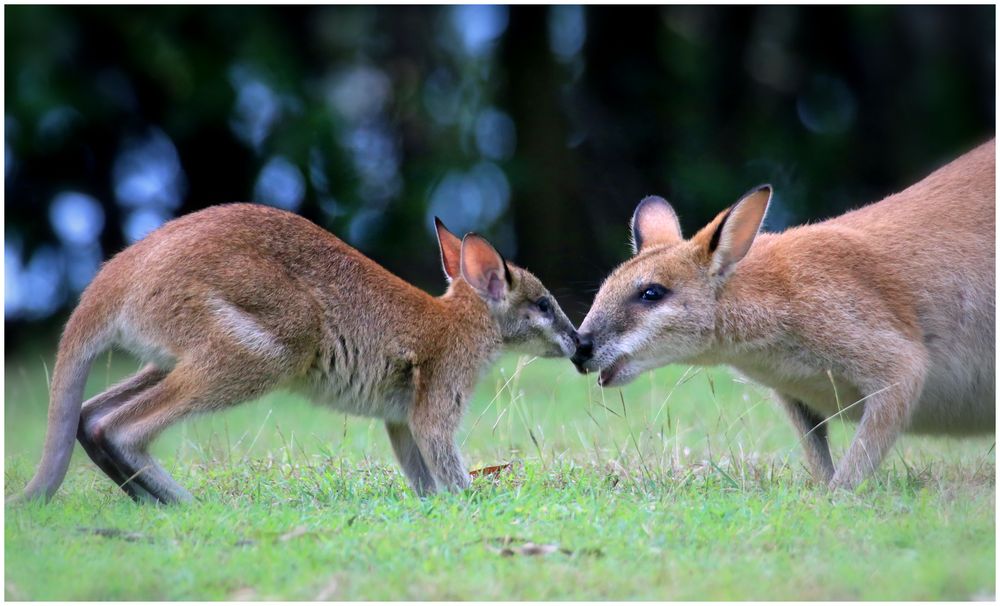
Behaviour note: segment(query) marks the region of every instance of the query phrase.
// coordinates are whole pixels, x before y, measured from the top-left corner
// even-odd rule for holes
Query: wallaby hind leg
[[[166,427],[195,412],[222,409],[262,395],[274,387],[276,381],[273,369],[262,368],[251,361],[238,368],[209,368],[180,364],[161,381],[152,387],[137,394],[97,422],[95,432],[103,449],[113,460],[116,467],[157,501],[164,503],[192,501],[192,495],[177,483],[169,474],[148,452],[148,446]]]
[[[406,424],[387,422],[386,427],[395,454],[412,489],[421,497],[435,492],[436,488],[434,478],[422,456],[415,440],[409,428]]]
[[[796,429],[803,448],[808,466],[815,480],[825,485],[830,481],[834,474],[834,468],[829,447],[827,428],[824,419],[805,406],[802,402],[779,393],[777,396]]]
[[[135,374],[90,399],[83,404],[77,436],[79,442],[93,462],[135,501],[152,498],[149,494],[135,483],[129,482],[129,476],[116,466],[113,458],[104,450],[94,434],[97,420],[122,405],[135,395],[151,387],[160,381],[167,375],[167,371],[160,369],[153,365],[148,365]]]

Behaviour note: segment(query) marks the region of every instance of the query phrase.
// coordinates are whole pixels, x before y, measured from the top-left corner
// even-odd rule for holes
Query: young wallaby
[[[603,387],[624,384],[643,371],[671,363],[703,365],[725,364],[773,389],[800,434],[813,475],[834,487],[854,487],[878,466],[901,431],[963,435],[994,432],[995,422],[995,146],[992,140],[898,194],[830,220],[777,233],[757,235],[772,193],[768,185],[753,190],[687,241],[683,239],[675,213],[664,199],[648,197],[637,206],[631,223],[634,256],[609,274],[580,328],[580,345],[572,360],[581,372],[600,371],[599,382]],[[826,436],[825,421],[839,414],[860,422],[855,437],[835,472]]]
[[[192,498],[147,452],[147,445],[167,426],[192,413],[218,410],[251,400],[277,388],[289,388],[343,412],[384,419],[391,444],[411,487],[419,494],[466,488],[471,482],[453,438],[479,373],[504,347],[546,357],[570,356],[576,347],[576,330],[536,276],[508,262],[482,237],[470,233],[461,240],[436,220],[441,259],[450,287],[438,299],[408,284],[318,226],[295,214],[252,204],[231,204],[212,207],[173,220],[109,260],[84,292],[60,340],[51,389],[48,425],[41,465],[21,497],[51,497],[65,476],[76,438],[94,462],[135,501],[183,502]],[[86,378],[94,358],[115,343],[149,363],[140,372],[80,405]]]

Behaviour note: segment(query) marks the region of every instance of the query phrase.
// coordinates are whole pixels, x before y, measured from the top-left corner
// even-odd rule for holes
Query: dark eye
[[[664,298],[670,291],[665,287],[659,284],[649,284],[640,293],[639,297],[642,301],[651,302],[655,302]]]
[[[552,308],[550,300],[546,297],[543,297],[536,301],[536,305],[541,312],[545,314],[549,313]]]

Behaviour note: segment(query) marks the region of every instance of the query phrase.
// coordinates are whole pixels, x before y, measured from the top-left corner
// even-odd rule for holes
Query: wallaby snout
[[[594,342],[596,331],[589,331],[581,334],[580,341],[574,354],[570,359],[580,374],[588,374],[592,372],[599,372],[598,383],[601,387],[607,387],[624,384],[641,371],[628,364],[631,358],[611,341],[605,338],[599,343]]]
[[[592,359],[593,353],[593,337],[589,334],[578,334],[576,351],[571,358],[571,360],[581,374],[586,374],[589,370],[584,365]]]

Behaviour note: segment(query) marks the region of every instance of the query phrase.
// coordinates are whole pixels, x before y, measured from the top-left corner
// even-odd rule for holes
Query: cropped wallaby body
[[[853,487],[878,466],[900,432],[964,435],[995,431],[995,147],[991,140],[900,193],[836,218],[774,234],[757,234],[772,192],[768,186],[752,191],[689,240],[683,240],[674,212],[662,198],[645,199],[636,210],[632,224],[636,254],[607,277],[580,329],[581,346],[573,359],[581,371],[600,371],[602,385],[621,385],[645,370],[671,363],[726,365],[773,389],[799,432],[814,476],[837,487]],[[827,443],[825,422],[836,414],[860,422],[855,437],[836,470]]]
[[[182,501],[192,498],[147,453],[147,445],[167,426],[192,413],[224,409],[284,387],[345,412],[384,419],[392,445],[410,485],[420,494],[466,487],[470,481],[453,438],[477,376],[505,344],[546,357],[569,355],[575,346],[576,331],[535,276],[503,260],[485,240],[471,233],[462,241],[438,223],[438,238],[450,288],[437,299],[401,280],[320,227],[292,213],[250,204],[219,205],[173,220],[108,261],[82,295],[60,342],[51,390],[48,427],[42,463],[23,496],[50,498],[65,476],[75,436],[98,466],[135,500]],[[84,381],[95,357],[115,343],[149,363],[137,374],[81,405]]]

